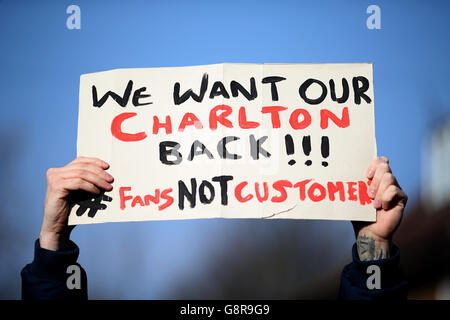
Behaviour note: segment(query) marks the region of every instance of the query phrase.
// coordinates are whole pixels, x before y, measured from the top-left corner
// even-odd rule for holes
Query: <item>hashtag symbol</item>
[[[103,204],[102,201],[111,202],[112,198],[104,194],[104,192],[99,195],[99,196],[92,198],[78,201],[73,203],[72,206],[76,204],[80,205],[76,212],[77,217],[78,216],[82,216],[87,210],[89,210],[87,215],[92,218],[96,215],[98,210],[103,210],[107,208],[107,206],[104,202]]]

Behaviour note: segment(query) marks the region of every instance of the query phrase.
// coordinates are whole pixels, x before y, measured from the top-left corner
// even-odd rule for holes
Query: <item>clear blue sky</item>
[[[226,62],[262,63],[267,62],[294,63],[367,62],[374,63],[376,134],[379,154],[390,157],[394,173],[414,203],[417,199],[420,183],[421,145],[430,123],[436,118],[450,111],[448,88],[450,72],[450,33],[449,22],[450,1],[237,1],[233,0],[195,1],[32,1],[0,0],[0,86],[1,108],[0,129],[1,141],[18,146],[8,151],[11,160],[2,182],[3,200],[0,263],[0,286],[8,297],[15,298],[21,296],[19,272],[23,265],[31,261],[33,241],[38,237],[45,194],[45,173],[48,167],[63,166],[76,156],[78,90],[80,74],[118,68],[198,65]],[[109,224],[77,227],[72,237],[81,247],[80,261],[89,271],[91,297],[140,298],[170,298],[178,280],[188,277],[200,277],[213,251],[226,245],[227,237],[239,225],[238,221],[211,220],[207,221],[159,222]],[[345,253],[352,242],[351,224],[338,222],[317,222],[316,227],[340,233]],[[81,30],[66,29],[66,7],[76,3],[81,9]],[[371,3],[381,7],[381,30],[369,30],[366,26],[367,8]]]

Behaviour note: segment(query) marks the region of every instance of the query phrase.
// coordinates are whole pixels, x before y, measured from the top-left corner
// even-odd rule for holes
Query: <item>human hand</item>
[[[79,157],[74,160],[65,166],[60,168],[50,168],[47,172],[47,188],[44,209],[44,215],[40,235],[40,246],[46,249],[55,251],[61,249],[69,239],[73,226],[68,227],[68,217],[70,205],[69,200],[69,195],[76,190],[80,190],[96,194],[100,194],[102,189],[109,191],[112,190],[112,185],[113,177],[104,170],[109,169],[109,164],[97,158]]]
[[[361,260],[376,260],[390,257],[390,251],[392,244],[392,238],[394,233],[400,224],[405,206],[407,201],[407,195],[401,188],[391,170],[389,164],[389,160],[385,157],[377,157],[369,166],[367,170],[367,177],[371,182],[368,192],[369,196],[373,201],[373,205],[376,209],[376,222],[371,223],[352,221],[355,233],[358,255]]]

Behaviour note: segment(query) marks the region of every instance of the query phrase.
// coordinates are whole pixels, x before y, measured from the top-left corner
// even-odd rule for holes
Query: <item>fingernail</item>
[[[369,189],[368,193],[370,197],[374,197],[375,195],[375,191],[373,189]]]
[[[106,171],[106,176],[107,180],[113,181],[111,180],[113,180],[113,176],[112,176],[108,173]]]
[[[372,177],[374,172],[371,168],[370,170],[369,170],[367,175],[369,176],[367,177]]]
[[[382,204],[381,205],[381,201],[377,200],[374,200],[373,204],[375,208],[380,208]]]

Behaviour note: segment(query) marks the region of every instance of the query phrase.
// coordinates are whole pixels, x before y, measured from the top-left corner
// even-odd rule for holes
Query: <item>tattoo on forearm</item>
[[[373,238],[365,235],[361,235],[357,237],[356,241],[358,254],[361,261],[365,261],[378,260],[382,259],[389,258],[389,248],[382,248],[378,246]]]

